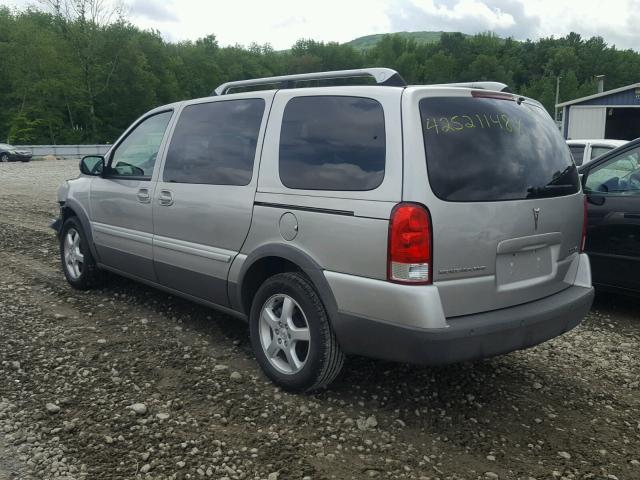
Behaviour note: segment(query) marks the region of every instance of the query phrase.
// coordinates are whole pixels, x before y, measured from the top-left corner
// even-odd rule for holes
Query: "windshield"
[[[0,148],[5,149],[15,149],[15,147],[11,145],[7,144],[0,144]]]
[[[561,137],[555,124],[542,108],[530,103],[491,98],[461,97],[433,97],[422,99],[419,104],[421,116],[429,179],[434,194],[445,201],[492,201],[547,197],[572,194],[579,191],[579,178],[568,147]]]

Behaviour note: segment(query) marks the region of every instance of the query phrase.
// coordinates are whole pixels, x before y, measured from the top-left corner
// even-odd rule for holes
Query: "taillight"
[[[588,210],[587,197],[588,196],[584,195],[583,208],[583,216],[582,235],[580,247],[580,253],[584,253],[585,249],[588,215],[587,216]]]
[[[432,242],[431,221],[429,213],[426,208],[420,205],[411,203],[400,203],[392,211],[389,227],[388,254],[388,281],[411,284],[428,284],[432,282]]]

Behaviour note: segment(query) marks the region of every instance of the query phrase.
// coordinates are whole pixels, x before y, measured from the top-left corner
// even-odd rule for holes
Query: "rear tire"
[[[6,163],[9,162],[9,155],[7,153],[3,153],[1,154],[0,155],[0,162]]]
[[[61,261],[64,274],[69,284],[74,288],[80,290],[86,290],[97,287],[103,282],[104,274],[98,267],[93,257],[85,234],[81,224],[77,217],[70,217],[64,222],[60,232],[59,240]]]
[[[250,333],[252,346],[257,360],[264,372],[272,381],[286,390],[295,391],[312,391],[326,387],[337,377],[342,368],[345,357],[332,330],[326,310],[319,296],[307,278],[298,273],[289,272],[276,275],[266,280],[258,290],[253,300],[250,316]]]

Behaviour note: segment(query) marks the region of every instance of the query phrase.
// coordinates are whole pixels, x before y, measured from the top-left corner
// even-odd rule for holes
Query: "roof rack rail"
[[[500,82],[486,81],[480,81],[476,82],[470,82],[456,83],[442,84],[442,86],[448,86],[481,89],[489,90],[508,93],[512,93],[510,87],[506,84]]]
[[[278,88],[283,89],[294,88],[295,82],[302,81],[326,80],[342,78],[372,77],[378,85],[393,86],[406,86],[404,79],[394,70],[387,68],[365,68],[360,69],[332,71],[290,75],[269,77],[254,79],[227,82],[219,86],[212,92],[212,96],[217,96],[226,94],[231,89],[254,86],[265,85],[278,85]]]

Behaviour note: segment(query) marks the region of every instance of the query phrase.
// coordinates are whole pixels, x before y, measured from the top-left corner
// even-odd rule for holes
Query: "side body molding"
[[[268,257],[281,257],[295,264],[307,275],[314,285],[331,319],[337,318],[337,304],[335,298],[320,266],[313,258],[303,251],[293,246],[281,244],[265,244],[254,250],[247,256],[240,254],[235,258],[230,271],[228,285],[228,293],[232,309],[249,314],[243,310],[244,300],[242,296],[242,287],[247,271],[259,260]]]

